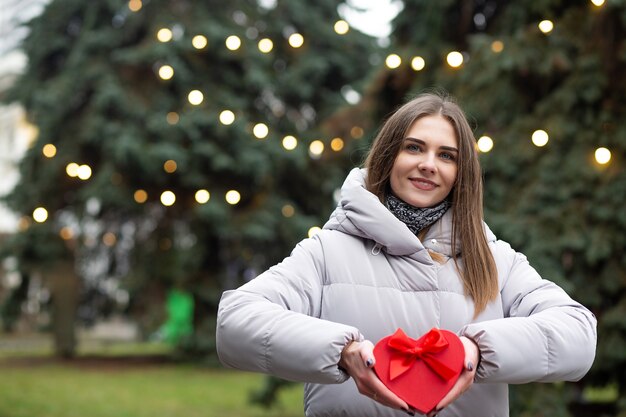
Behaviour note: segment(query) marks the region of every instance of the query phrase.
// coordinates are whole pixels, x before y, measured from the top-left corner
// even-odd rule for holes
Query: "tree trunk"
[[[52,304],[52,327],[55,351],[56,355],[65,358],[70,358],[74,356],[76,347],[76,323],[79,295],[80,281],[74,269],[73,262],[64,261],[56,264],[45,274],[47,276],[51,292]]]

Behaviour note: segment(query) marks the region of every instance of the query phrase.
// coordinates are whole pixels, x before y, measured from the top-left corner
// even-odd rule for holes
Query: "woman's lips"
[[[429,180],[421,178],[410,178],[411,183],[417,188],[421,190],[428,191],[435,189],[437,186],[437,184]]]

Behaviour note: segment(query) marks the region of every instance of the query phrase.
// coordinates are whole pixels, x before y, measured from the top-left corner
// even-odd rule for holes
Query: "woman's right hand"
[[[410,409],[406,402],[401,399],[387,388],[376,375],[373,369],[375,362],[375,358],[373,352],[374,346],[370,341],[366,340],[362,342],[352,341],[344,348],[341,354],[341,358],[338,365],[344,369],[354,379],[359,393],[368,397],[386,406],[396,409],[400,409],[412,415],[414,414]]]

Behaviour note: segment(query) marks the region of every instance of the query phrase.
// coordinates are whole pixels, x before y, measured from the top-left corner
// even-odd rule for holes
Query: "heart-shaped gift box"
[[[429,413],[450,390],[458,379],[463,368],[463,363],[465,354],[463,345],[458,336],[450,331],[434,328],[418,339],[413,339],[407,336],[402,329],[398,329],[394,334],[383,338],[375,345],[374,354],[376,361],[374,368],[377,375],[383,384],[409,405],[423,414]]]

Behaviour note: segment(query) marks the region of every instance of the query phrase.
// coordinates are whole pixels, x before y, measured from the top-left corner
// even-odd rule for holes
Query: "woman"
[[[225,365],[245,370],[262,372],[305,383],[305,415],[310,416],[395,416],[414,413],[405,402],[386,388],[374,374],[373,343],[401,328],[414,339],[435,327],[458,333],[465,349],[464,369],[455,385],[430,414],[442,416],[508,416],[508,383],[545,382],[581,379],[593,363],[596,341],[596,322],[593,315],[554,284],[541,278],[524,257],[496,238],[483,222],[481,174],[473,134],[461,109],[446,97],[426,93],[405,104],[384,123],[368,155],[364,169],[353,169],[342,186],[340,203],[320,233],[299,243],[288,258],[237,290],[225,292],[219,306],[217,334],[218,355]]]

